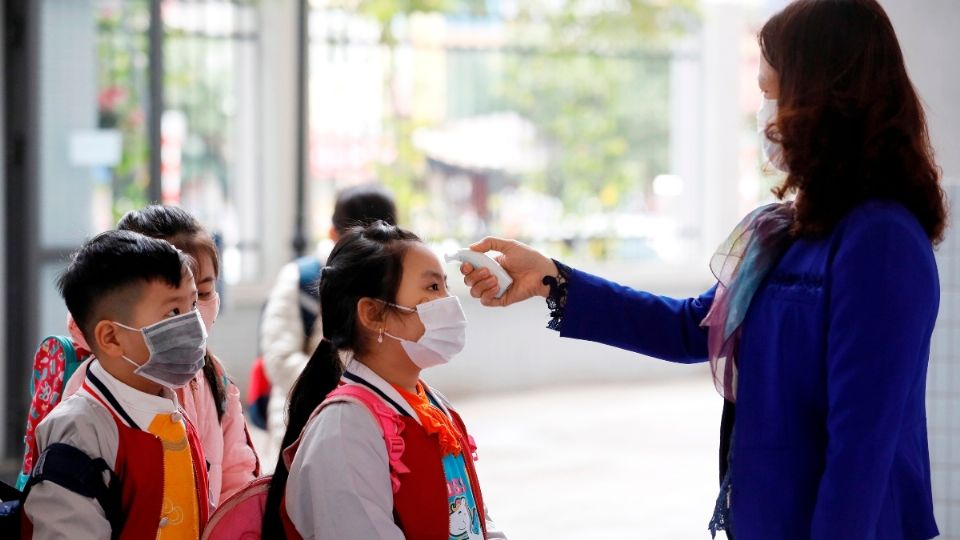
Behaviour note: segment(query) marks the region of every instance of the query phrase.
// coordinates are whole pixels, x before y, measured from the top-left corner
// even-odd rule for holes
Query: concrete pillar
[[[97,91],[96,26],[93,0],[43,0],[39,10],[39,112],[38,139],[39,145],[37,210],[39,233],[39,278],[36,283],[39,312],[37,335],[31,336],[33,343],[37,343],[42,334],[63,333],[66,310],[55,285],[56,277],[64,265],[62,258],[44,255],[51,252],[73,250],[94,232],[92,214],[94,181],[91,167],[82,161],[88,155],[83,139],[97,128]]]
[[[739,135],[742,119],[737,104],[739,100],[740,44],[746,21],[743,7],[737,1],[719,0],[705,3],[703,7],[703,89],[702,94],[703,158],[701,200],[704,245],[709,252],[721,243],[740,219],[739,196]]]
[[[706,103],[703,86],[703,65],[695,39],[676,48],[670,64],[670,172],[682,178],[683,191],[679,217],[681,233],[685,241],[688,237],[693,241],[691,245],[698,255],[707,253],[711,246],[707,246],[701,234],[703,214],[706,203],[704,196],[704,177],[703,156],[705,141],[701,130],[704,107]]]
[[[266,282],[272,282],[282,265],[292,259],[291,241],[293,232],[293,222],[297,147],[296,108],[297,1],[291,0],[267,0],[260,3],[260,59],[261,77],[260,128],[262,135],[260,183],[263,189],[261,202],[263,271],[262,276]]]
[[[7,241],[6,219],[0,219],[0,299],[6,299],[7,281],[6,257]],[[6,74],[6,61],[5,9],[0,9],[0,73]],[[0,152],[0,209],[6,209],[6,152]],[[0,308],[0,351],[7,351],[6,339],[7,327],[6,309]],[[0,84],[0,126],[6,126],[6,116],[5,112],[6,98],[6,84]],[[6,363],[0,363],[0,388],[6,388],[7,372]],[[0,457],[6,447],[6,429],[0,429]],[[0,399],[0,418],[7,418],[5,400]],[[5,129],[0,128],[0,148],[6,149],[5,134]]]
[[[39,217],[41,246],[45,248],[76,247],[91,233],[91,219],[89,210],[92,206],[93,181],[90,167],[77,164],[70,156],[71,144],[79,132],[97,128],[97,89],[96,26],[93,0],[43,0],[40,12],[40,110]]]

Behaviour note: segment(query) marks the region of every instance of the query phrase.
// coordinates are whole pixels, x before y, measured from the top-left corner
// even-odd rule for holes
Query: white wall
[[[960,188],[957,184],[960,179],[960,65],[956,56],[960,51],[960,4],[954,0],[880,0],[893,22],[901,43],[911,77],[925,103],[933,142],[953,201],[953,216],[960,215]],[[960,239],[952,227],[945,242],[938,251],[938,260],[941,277],[941,307],[934,342],[928,380],[928,415],[935,503],[938,522],[944,540],[960,540]]]

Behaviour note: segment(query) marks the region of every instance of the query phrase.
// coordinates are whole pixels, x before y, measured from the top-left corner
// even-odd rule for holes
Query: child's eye
[[[200,292],[198,295],[199,298],[204,300],[208,299],[212,296],[214,291],[210,291],[206,292]]]
[[[169,312],[167,313],[167,317],[172,317],[177,316],[181,314],[181,312],[179,308],[174,308]]]
[[[440,284],[436,283],[433,284],[429,286],[429,290],[436,292],[439,292],[440,290]]]

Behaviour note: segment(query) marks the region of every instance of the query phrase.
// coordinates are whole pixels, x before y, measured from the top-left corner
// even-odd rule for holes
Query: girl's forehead
[[[426,270],[425,269],[436,270],[442,273],[442,265],[438,256],[428,247],[421,243],[415,243],[410,246],[405,255],[403,263],[405,268]]]

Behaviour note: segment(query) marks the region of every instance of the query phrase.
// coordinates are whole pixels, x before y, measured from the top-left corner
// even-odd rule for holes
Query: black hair
[[[151,205],[139,210],[127,212],[116,225],[118,229],[135,231],[150,237],[164,239],[186,252],[199,262],[199,255],[204,254],[209,255],[216,277],[220,274],[219,254],[215,244],[210,234],[195,217],[185,210],[177,206]]]
[[[421,242],[415,234],[380,220],[367,226],[347,229],[331,252],[318,287],[323,325],[323,339],[313,353],[291,391],[287,414],[288,424],[281,447],[286,448],[299,437],[312,413],[338,384],[343,370],[339,355],[339,351],[351,351],[359,357],[364,354],[367,341],[362,338],[357,313],[358,302],[364,298],[378,299],[394,304],[402,278],[402,260],[411,242]],[[270,486],[263,521],[262,538],[285,538],[279,511],[289,472],[283,460],[281,451]]]
[[[70,263],[58,278],[58,288],[69,310],[88,343],[96,347],[92,330],[102,319],[128,316],[130,294],[139,295],[144,285],[150,282],[158,281],[178,288],[189,266],[188,259],[168,242],[151,238],[134,232],[117,230],[104,232],[90,239],[73,255]]]
[[[376,184],[366,184],[343,189],[337,196],[332,221],[334,228],[340,236],[351,227],[368,225],[377,221],[382,221],[390,225],[396,225],[397,221],[395,204],[392,195],[384,188]]]
[[[134,231],[155,238],[166,240],[192,257],[195,277],[199,280],[199,255],[204,254],[208,255],[212,263],[214,274],[218,278],[220,271],[218,251],[212,237],[193,215],[180,207],[163,205],[151,205],[141,209],[128,212],[121,218],[117,225],[117,229]],[[206,355],[203,368],[204,376],[212,392],[218,419],[222,420],[226,406],[226,388],[213,363],[209,350]]]

